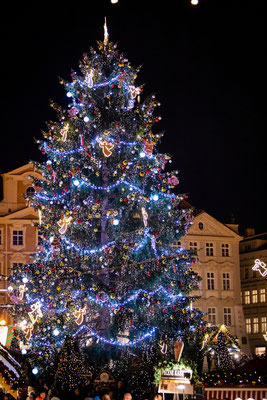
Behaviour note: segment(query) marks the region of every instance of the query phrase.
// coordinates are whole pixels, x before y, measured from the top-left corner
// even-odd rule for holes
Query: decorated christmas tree
[[[174,359],[173,345],[180,339],[185,343],[183,356],[196,353],[204,326],[201,313],[192,306],[196,297],[189,295],[198,285],[199,278],[193,271],[194,256],[176,245],[192,223],[192,209],[181,206],[185,196],[172,193],[178,182],[177,171],[169,171],[166,165],[171,159],[171,155],[158,153],[157,145],[163,135],[154,131],[154,126],[161,118],[153,114],[159,104],[153,95],[141,101],[142,87],[135,84],[139,69],[132,66],[124,55],[118,52],[117,46],[109,41],[106,23],[104,40],[81,59],[80,73],[72,72],[70,82],[62,80],[69,103],[66,109],[51,102],[58,115],[58,122],[47,122],[48,128],[39,144],[41,151],[48,157],[45,163],[34,163],[35,168],[42,173],[43,179],[33,178],[36,193],[29,200],[39,215],[37,227],[42,239],[42,248],[34,257],[33,263],[14,270],[11,278],[14,290],[20,300],[14,306],[13,314],[16,324],[22,328],[21,341],[28,345],[33,362],[40,370],[51,368],[67,336],[75,336],[97,374],[102,369],[109,369],[117,379],[129,377],[132,371],[152,366],[165,358]]]
[[[63,391],[73,391],[77,388],[81,387],[82,384],[86,385],[89,381],[90,373],[88,369],[86,368],[82,354],[81,354],[78,346],[77,339],[70,336],[67,336],[65,340],[61,351],[59,355],[59,362],[57,367],[57,371],[55,375],[55,386]]]
[[[240,347],[237,341],[231,334],[225,325],[221,325],[219,326],[215,326],[208,328],[206,328],[206,332],[203,341],[202,345],[202,349],[204,353],[209,359],[210,362],[213,359],[216,363],[216,370],[220,370],[225,371],[230,370],[234,368],[234,354],[238,355],[240,351]]]

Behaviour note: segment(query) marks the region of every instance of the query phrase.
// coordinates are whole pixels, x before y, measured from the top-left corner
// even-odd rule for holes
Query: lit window
[[[255,349],[255,354],[259,356],[265,355],[266,353],[266,347],[262,346],[256,346]],[[261,400],[266,400],[264,399],[263,399]]]
[[[245,291],[244,294],[244,304],[250,304],[250,291]]]
[[[215,280],[214,273],[212,272],[208,272],[207,275],[207,289],[210,290],[214,290],[215,288]]]
[[[251,320],[252,319],[248,318],[246,320],[246,330],[247,334],[251,334]]]
[[[21,230],[13,230],[13,245],[23,245],[23,231]]]
[[[252,303],[257,303],[258,301],[258,295],[257,290],[252,290]]]
[[[261,288],[263,289],[260,289],[260,302],[265,302],[266,301],[266,297],[265,288]]]
[[[229,326],[233,325],[232,324],[232,317],[231,308],[227,307],[228,308],[224,308],[224,325]]]
[[[213,247],[213,243],[206,243],[206,256],[213,256],[214,254]]]
[[[267,332],[267,317],[261,317],[261,332],[263,333]]]
[[[259,333],[259,321],[258,317],[254,317],[256,318],[253,318],[253,333]]]
[[[189,246],[190,250],[195,251],[197,251],[197,242],[190,242]]]
[[[230,274],[228,273],[223,273],[223,290],[230,290]]]
[[[216,308],[214,307],[210,307],[212,308],[208,308],[208,322],[212,325],[216,325]]]
[[[221,251],[222,251],[221,255],[224,257],[229,257],[229,244],[222,244]]]

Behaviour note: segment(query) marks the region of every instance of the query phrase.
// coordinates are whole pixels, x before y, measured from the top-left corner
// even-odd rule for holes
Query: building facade
[[[247,232],[249,235],[240,242],[240,260],[241,282],[242,300],[246,326],[246,328],[252,352],[256,354],[266,354],[267,341],[264,339],[264,335],[267,334],[267,233],[255,235],[253,231]]]
[[[31,262],[31,255],[35,252],[38,245],[38,234],[36,229],[33,225],[33,220],[37,219],[37,214],[32,207],[28,207],[24,195],[28,195],[33,193],[34,189],[29,178],[29,175],[41,177],[41,175],[34,171],[32,164],[28,164],[2,175],[3,183],[3,198],[0,204],[0,273],[1,277],[0,284],[0,305],[9,303],[10,301],[8,294],[6,276],[10,274],[12,266],[25,264]],[[0,319],[6,321],[8,325],[11,321],[7,313],[3,312],[0,307]]]
[[[198,257],[198,261],[192,268],[202,279],[199,290],[192,294],[200,296],[200,298],[195,304],[200,310],[207,313],[207,320],[212,325],[226,325],[232,335],[238,339],[241,349],[245,353],[250,353],[250,349],[246,332],[241,300],[240,264],[239,255],[239,244],[242,238],[238,233],[238,225],[225,225],[214,218],[204,211],[195,211],[193,223],[189,229],[187,234],[181,241],[179,245],[191,250],[197,250]]]

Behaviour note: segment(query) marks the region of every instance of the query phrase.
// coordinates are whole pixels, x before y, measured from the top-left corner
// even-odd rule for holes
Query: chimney
[[[245,228],[245,237],[251,236],[255,235],[255,229],[253,228]]]

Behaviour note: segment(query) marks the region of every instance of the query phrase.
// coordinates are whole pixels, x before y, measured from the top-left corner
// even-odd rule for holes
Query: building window
[[[245,268],[244,273],[244,279],[249,279],[249,269],[247,268]]]
[[[261,331],[262,333],[266,333],[267,331],[267,317],[261,317]]]
[[[212,272],[208,272],[207,275],[207,289],[210,290],[214,290],[215,288],[215,280],[214,273]]]
[[[206,243],[206,256],[213,256],[214,254],[213,247],[213,243]]]
[[[212,308],[208,308],[208,322],[212,325],[216,325],[216,308],[214,307],[210,307]]]
[[[252,319],[248,318],[244,321],[246,321],[246,330],[247,334],[251,334],[251,320]]]
[[[257,278],[257,271],[253,270],[252,273],[252,278]]]
[[[257,303],[258,301],[258,295],[257,290],[252,290],[252,303]]]
[[[261,288],[263,289],[260,289],[260,302],[265,302],[266,301],[266,297],[265,288]]]
[[[189,245],[189,249],[193,251],[197,251],[197,242],[190,242]]]
[[[227,307],[228,308],[224,308],[224,325],[229,326],[233,325],[232,324],[232,317],[231,308]]]
[[[259,333],[259,320],[256,316],[254,319],[253,317],[253,333]]]
[[[38,236],[37,245],[40,246],[41,246],[43,242],[43,238],[41,233],[38,231]]]
[[[244,304],[250,304],[250,291],[245,291],[244,294]]]
[[[4,244],[3,243],[3,238],[2,229],[0,229],[0,245]]]
[[[35,191],[35,189],[31,186],[29,186],[26,190],[26,195],[29,197],[34,195]]]
[[[22,268],[23,264],[24,263],[13,263],[12,266],[12,273],[15,272],[16,272],[20,269]]]
[[[198,224],[199,230],[203,230],[204,226],[202,222],[198,222],[200,223]]]
[[[23,245],[23,231],[21,230],[13,230],[13,245],[19,245],[19,246]]]
[[[222,245],[221,250],[221,255],[224,257],[229,257],[229,244],[222,244],[221,247]]]
[[[230,290],[230,274],[228,273],[223,273],[223,290]]]
[[[259,356],[262,356],[266,354],[266,347],[262,346],[256,346],[255,349],[255,354]],[[263,400],[265,400],[264,398]]]

